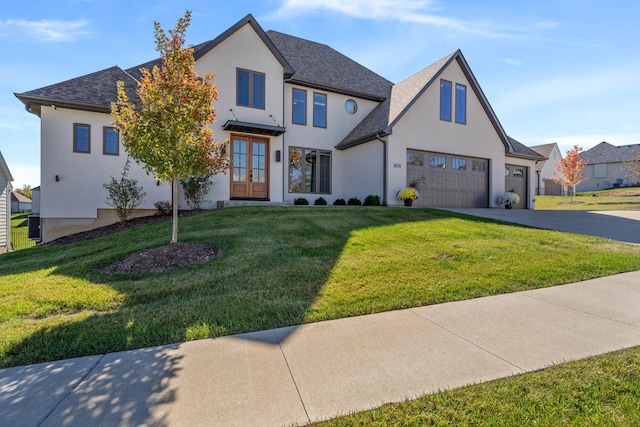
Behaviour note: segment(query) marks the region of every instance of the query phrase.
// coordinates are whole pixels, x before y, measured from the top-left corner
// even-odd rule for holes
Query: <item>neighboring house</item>
[[[557,143],[552,143],[530,147],[530,148],[547,159],[536,162],[536,195],[546,195],[561,196],[566,194],[566,187],[559,183],[555,182],[556,178],[564,176],[556,169],[563,157]]]
[[[0,154],[0,253],[8,252],[11,248],[11,219],[10,204],[11,184],[13,178],[1,153]]]
[[[434,207],[494,207],[505,188],[518,189],[522,197],[521,208],[533,208],[535,162],[545,158],[507,136],[459,49],[396,85],[328,46],[278,32],[264,31],[250,14],[217,37],[193,47],[198,73],[215,73],[219,96],[215,105],[218,119],[212,126],[217,140],[230,140],[230,173],[215,176],[207,208],[256,201],[290,205],[296,198],[305,197],[312,203],[321,196],[331,204],[335,199],[379,195],[387,205],[401,205],[395,195],[413,179],[423,177],[425,182],[416,205]],[[141,68],[161,64],[156,60],[124,70],[116,66],[60,83],[16,95],[31,112],[41,117],[41,224],[44,241],[118,220],[105,203],[106,192],[101,185],[120,173],[127,157],[112,123],[109,104],[116,99],[116,81],[123,80],[131,101],[138,101],[135,91]],[[157,201],[171,199],[170,183],[159,183],[136,164],[129,173],[148,194],[139,214],[151,214]],[[181,194],[178,207],[187,208]]]
[[[32,189],[32,202],[31,213],[34,214],[38,214],[39,216],[40,210],[40,186],[39,186]]]
[[[11,213],[17,213],[30,212],[32,208],[32,200],[22,194],[18,193],[14,190],[15,191],[11,191]]]
[[[602,142],[590,149],[580,153],[580,157],[585,160],[587,164],[584,169],[585,175],[585,181],[578,185],[576,191],[580,192],[585,191],[594,191],[634,185],[639,185],[640,183],[629,182],[627,175],[625,162],[630,162],[637,158],[640,151],[640,144],[617,146],[612,145],[606,142]]]

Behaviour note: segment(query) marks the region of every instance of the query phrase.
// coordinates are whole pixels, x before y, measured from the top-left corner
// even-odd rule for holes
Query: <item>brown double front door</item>
[[[231,166],[231,178],[230,198],[269,199],[268,189],[269,185],[269,143],[268,139],[241,135],[232,135],[230,148],[232,153]]]

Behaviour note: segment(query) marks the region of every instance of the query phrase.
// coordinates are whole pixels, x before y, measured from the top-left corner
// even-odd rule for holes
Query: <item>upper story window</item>
[[[313,118],[313,126],[316,127],[327,128],[327,94],[314,93]]]
[[[237,69],[237,105],[261,109],[265,109],[265,82],[266,78],[264,73],[262,73],[241,69]]]
[[[91,126],[87,124],[74,123],[73,132],[73,151],[80,153],[90,153],[91,143]]]
[[[452,119],[452,82],[444,80],[440,80],[440,120],[451,121]]]
[[[112,127],[103,127],[103,155],[112,155],[119,156],[119,134],[116,128]]]
[[[297,124],[306,125],[306,113],[307,95],[307,91],[299,89],[293,88],[293,100],[292,123]]]
[[[456,83],[455,108],[455,122],[461,124],[466,124],[466,86]]]

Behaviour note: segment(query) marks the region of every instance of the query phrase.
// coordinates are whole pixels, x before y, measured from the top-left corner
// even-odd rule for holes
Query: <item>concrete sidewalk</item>
[[[537,369],[566,361],[640,345],[640,271],[567,285],[451,303],[186,343],[0,370],[0,422],[3,426],[192,425],[225,426],[273,426],[298,425],[450,388],[490,380]]]

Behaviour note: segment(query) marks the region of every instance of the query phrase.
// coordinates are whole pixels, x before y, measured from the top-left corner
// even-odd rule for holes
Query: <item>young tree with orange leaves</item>
[[[191,12],[187,10],[184,17],[179,19],[175,28],[165,33],[158,22],[154,22],[156,49],[161,55],[162,67],[154,66],[152,70],[141,69],[142,79],[138,84],[137,94],[140,100],[139,110],[129,99],[125,91],[123,82],[118,82],[118,100],[110,106],[116,126],[121,134],[124,146],[132,158],[160,180],[172,182],[173,194],[173,225],[171,243],[177,243],[178,227],[178,181],[193,176],[208,176],[228,170],[227,149],[228,142],[213,142],[213,130],[209,126],[216,116],[213,104],[217,99],[217,86],[213,84],[214,76],[208,73],[201,77],[196,73],[192,47],[185,48],[185,33],[190,21]]]
[[[573,196],[575,193],[576,186],[585,180],[583,170],[587,163],[587,162],[578,155],[583,150],[579,145],[574,145],[574,148],[567,150],[564,158],[560,160],[556,167],[556,169],[561,175],[554,172],[555,177],[554,181],[560,184],[568,187],[570,198],[570,203],[573,203]]]

